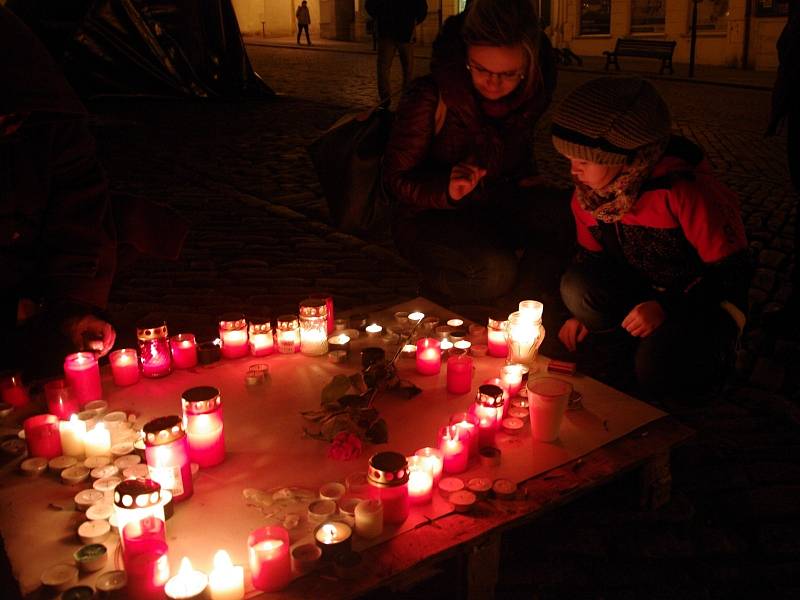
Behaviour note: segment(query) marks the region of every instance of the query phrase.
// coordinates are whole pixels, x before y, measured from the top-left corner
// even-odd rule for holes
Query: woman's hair
[[[462,32],[462,38],[467,47],[472,45],[483,46],[512,46],[521,45],[526,56],[525,79],[522,84],[530,88],[540,83],[542,76],[539,66],[539,48],[541,31],[539,26],[537,13],[532,0],[473,0],[468,7]]]

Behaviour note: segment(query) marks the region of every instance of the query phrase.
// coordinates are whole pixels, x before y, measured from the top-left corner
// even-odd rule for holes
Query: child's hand
[[[562,326],[558,335],[559,339],[567,349],[574,352],[577,348],[577,344],[581,342],[585,339],[589,332],[588,330],[581,322],[574,318],[569,318]]]
[[[454,166],[451,171],[448,193],[453,200],[458,201],[471,192],[476,187],[478,183],[486,174],[487,170],[468,163],[461,162]]]
[[[639,304],[632,309],[622,322],[622,327],[635,337],[646,337],[650,335],[664,322],[666,315],[662,307],[657,301],[651,300]]]

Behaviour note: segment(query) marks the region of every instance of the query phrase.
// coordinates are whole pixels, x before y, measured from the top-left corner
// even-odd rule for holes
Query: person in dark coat
[[[296,11],[296,16],[298,28],[297,37],[297,45],[300,45],[301,34],[304,30],[308,46],[312,45],[310,40],[309,29],[311,22],[310,12],[307,5],[307,1],[303,0],[301,4]]]
[[[428,7],[426,0],[366,0],[365,9],[374,21],[374,25],[377,29],[378,42],[377,49],[377,72],[378,90],[381,101],[387,101],[391,94],[391,68],[395,53],[399,55],[403,71],[403,87],[405,88],[413,76],[414,57],[413,52],[415,27],[424,21],[427,15]]]
[[[549,288],[557,292],[557,281],[573,249],[569,210],[562,199],[549,199],[541,194],[533,147],[535,125],[551,101],[556,75],[549,41],[540,33],[531,0],[475,0],[467,13],[448,18],[434,46],[431,75],[415,80],[401,99],[384,158],[383,175],[386,188],[399,205],[393,229],[397,249],[421,271],[426,291],[455,304],[487,304],[511,293],[522,280],[538,290]],[[437,132],[437,112],[446,114]],[[509,299],[509,310],[522,298]]]
[[[58,370],[67,352],[88,349],[104,356],[113,346],[116,332],[103,315],[115,267],[115,233],[110,211],[106,178],[96,158],[94,141],[87,128],[87,112],[37,38],[8,10],[0,6],[0,56],[8,57],[0,62],[0,273],[0,321],[5,339],[0,348],[0,369],[21,369],[32,375]]]

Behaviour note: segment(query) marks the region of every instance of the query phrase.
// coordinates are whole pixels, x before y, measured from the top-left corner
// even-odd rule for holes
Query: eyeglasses
[[[507,83],[517,82],[524,79],[525,76],[522,70],[499,72],[495,72],[487,69],[477,64],[471,62],[467,62],[466,67],[474,76],[489,79],[496,77],[500,82]]]

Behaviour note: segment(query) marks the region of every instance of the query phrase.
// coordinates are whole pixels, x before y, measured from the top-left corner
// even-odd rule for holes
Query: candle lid
[[[271,332],[271,317],[251,316],[248,318],[249,324],[249,330],[250,334],[265,334]]]
[[[168,331],[166,321],[165,319],[159,317],[140,321],[137,325],[137,340],[145,341],[163,338],[168,336]]]
[[[161,485],[150,479],[138,478],[123,481],[117,485],[114,491],[114,501],[116,506],[127,509],[134,508],[148,508],[159,504],[162,498],[161,493]]]
[[[181,418],[175,414],[154,419],[145,424],[143,428],[145,435],[146,444],[153,446],[167,444],[179,439],[185,435]]]
[[[299,313],[301,317],[327,317],[327,307],[325,299],[314,299],[310,298],[301,302],[299,306]]]
[[[484,407],[498,408],[504,405],[503,394],[503,390],[499,386],[492,384],[484,384],[479,387],[476,399],[476,403]]]
[[[225,313],[219,316],[219,327],[224,330],[238,330],[246,327],[246,320],[243,313],[229,312],[231,313]]]
[[[491,329],[504,329],[507,324],[508,316],[493,315],[488,318],[488,327]]]
[[[407,483],[408,479],[408,469],[406,457],[400,453],[389,451],[373,454],[369,461],[368,477],[371,484],[383,487],[390,487],[401,486]]]
[[[286,314],[280,315],[276,318],[276,325],[278,329],[288,330],[289,329],[295,329],[299,327],[298,321],[298,317],[293,314]]]
[[[221,405],[221,398],[219,389],[212,386],[200,386],[190,388],[184,391],[181,398],[184,409],[190,408],[193,414],[207,413],[211,412]]]

